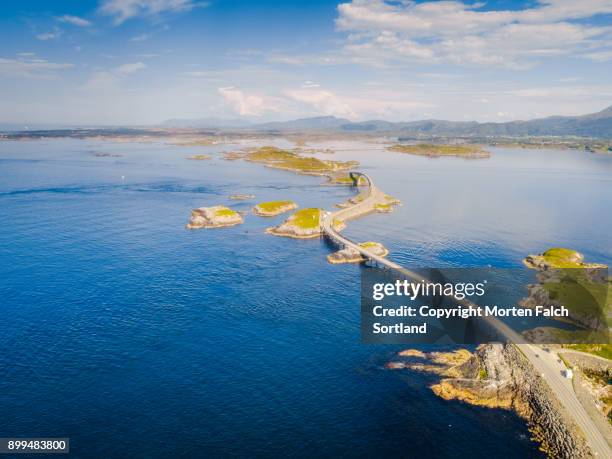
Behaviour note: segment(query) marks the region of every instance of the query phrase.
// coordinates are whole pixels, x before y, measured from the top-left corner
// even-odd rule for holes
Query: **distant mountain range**
[[[208,129],[212,132],[265,133],[327,133],[388,135],[402,137],[495,137],[550,136],[575,136],[612,139],[612,105],[600,112],[578,116],[554,116],[524,121],[494,122],[427,120],[408,122],[391,122],[383,120],[374,120],[358,122],[332,116],[314,117],[288,121],[253,124],[244,119],[203,118],[199,119],[172,119],[155,126],[134,126],[130,127],[110,126],[25,125],[0,123],[0,132],[8,132],[17,133],[21,136],[65,136],[67,131],[74,131],[71,135],[84,136],[91,132],[114,133],[118,135],[135,135],[140,132],[146,131],[148,135],[164,135],[164,130],[176,128],[202,130]]]
[[[458,121],[428,120],[409,122],[392,122],[381,120],[357,122],[331,116],[308,118],[279,122],[272,122],[260,124],[251,124],[242,120],[205,119],[199,120],[171,120],[163,123],[163,127],[179,127],[233,129],[264,132],[327,132],[376,134],[380,133],[404,135],[487,137],[485,136],[577,136],[607,138],[612,138],[612,106],[599,112],[580,116],[555,116],[525,121],[515,121],[495,123],[491,122],[482,123],[474,121],[462,122]]]
[[[199,119],[172,119],[164,121],[161,125],[161,127],[176,128],[226,128],[245,127],[253,125],[248,120],[240,119],[205,118]]]

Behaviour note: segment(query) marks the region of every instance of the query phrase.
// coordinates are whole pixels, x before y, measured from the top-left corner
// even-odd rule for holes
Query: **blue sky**
[[[612,104],[612,0],[545,0],[524,2],[398,1],[352,1],[112,0],[78,1],[3,1],[0,7],[0,122],[31,124],[154,124],[170,118],[246,118],[253,121],[281,120],[307,116],[332,115],[358,120],[368,119],[409,120],[432,118],[459,120],[503,121],[559,114],[580,114],[599,110]]]

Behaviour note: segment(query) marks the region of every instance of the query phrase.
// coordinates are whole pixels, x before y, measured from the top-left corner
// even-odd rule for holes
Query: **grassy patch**
[[[392,208],[391,204],[386,204],[378,203],[374,205],[374,208],[377,210],[386,211],[390,211]]]
[[[607,285],[602,283],[590,282],[587,280],[581,281],[574,278],[580,273],[577,273],[573,276],[567,276],[559,282],[551,282],[542,284],[544,288],[548,293],[550,299],[557,301],[572,311],[577,312],[586,316],[600,316],[604,314],[608,308],[607,301]]]
[[[235,211],[225,207],[215,211],[215,216],[218,217],[228,217],[237,215],[239,214]]]
[[[256,206],[261,210],[267,212],[275,212],[287,206],[295,205],[294,201],[288,200],[280,201],[273,201],[260,203]]]
[[[580,267],[583,259],[582,255],[577,251],[565,248],[551,248],[542,254],[545,260],[550,266],[558,268],[575,268]]]
[[[436,144],[423,144],[405,145],[399,144],[388,147],[388,150],[398,152],[426,156],[448,156],[471,157],[486,157],[490,156],[489,152],[476,145],[458,145]]]
[[[246,159],[250,161],[262,163],[272,167],[310,174],[324,174],[349,169],[358,166],[358,163],[354,161],[346,161],[348,162],[322,160],[312,157],[306,157],[294,152],[285,150],[270,146],[265,146],[251,151],[246,155]]]
[[[289,218],[289,222],[293,225],[300,228],[305,229],[314,229],[320,227],[320,222],[321,210],[317,208],[306,208],[296,212]]]

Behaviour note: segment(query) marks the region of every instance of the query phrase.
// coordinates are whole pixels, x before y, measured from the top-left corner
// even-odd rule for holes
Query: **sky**
[[[346,0],[342,1],[168,0],[25,0],[0,3],[0,123],[76,125],[152,125],[168,119],[224,118],[261,122],[330,115],[357,121],[371,119],[406,121],[422,119],[474,120],[499,122],[555,115],[575,115],[599,111],[612,104],[612,0],[436,1]]]

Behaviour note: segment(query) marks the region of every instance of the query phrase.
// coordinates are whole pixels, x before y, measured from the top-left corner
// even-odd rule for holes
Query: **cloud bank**
[[[588,21],[595,16],[612,13],[612,0],[543,0],[531,8],[521,10],[491,11],[482,10],[483,3],[469,5],[458,1],[447,1],[418,3],[411,1],[392,2],[381,0],[355,0],[338,6],[337,29],[349,33],[344,50],[357,61],[376,64],[398,60],[485,66],[501,66],[519,69],[528,68],[547,56],[579,55],[596,60],[611,58],[612,42],[609,38],[612,34],[612,27],[595,25]]]

